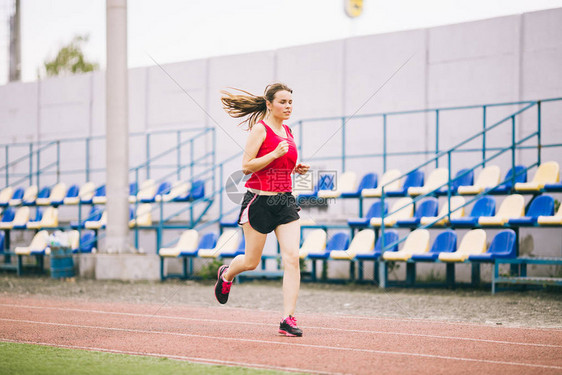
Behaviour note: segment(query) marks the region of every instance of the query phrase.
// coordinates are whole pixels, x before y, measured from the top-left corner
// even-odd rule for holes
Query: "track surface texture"
[[[541,296],[551,311],[544,312],[548,326],[542,327],[536,323],[525,326],[524,317],[499,326],[497,322],[471,322],[466,319],[414,317],[415,311],[408,310],[406,294],[393,292],[375,293],[359,287],[363,301],[387,302],[384,297],[394,299],[394,304],[403,306],[405,316],[376,314],[328,309],[322,305],[313,310],[306,308],[296,316],[305,336],[301,338],[289,338],[277,334],[280,312],[257,305],[246,308],[212,304],[212,285],[191,285],[173,282],[160,298],[127,300],[108,293],[105,297],[85,294],[91,284],[71,283],[53,283],[50,291],[23,293],[25,281],[2,278],[0,300],[0,341],[30,343],[79,349],[164,357],[203,363],[314,373],[391,374],[415,373],[420,374],[485,374],[562,374],[562,327],[555,322],[560,319],[559,294]],[[114,286],[128,296],[145,287],[160,288],[156,285],[96,283],[97,287]],[[239,285],[239,291],[276,294],[280,284],[255,285]],[[317,294],[336,298],[347,290],[342,286],[330,291],[304,286],[302,295]],[[427,302],[431,305],[442,292],[421,291],[408,298],[417,299],[427,293]],[[193,303],[180,302],[173,295],[191,293],[195,297]],[[62,296],[53,291],[63,288],[68,291],[79,287],[82,298],[71,293]],[[461,297],[464,310],[471,309],[470,299],[475,296]],[[210,294],[208,304],[197,298],[199,291]],[[26,283],[43,283],[43,279],[29,278]],[[522,293],[518,299],[536,298],[532,294]]]

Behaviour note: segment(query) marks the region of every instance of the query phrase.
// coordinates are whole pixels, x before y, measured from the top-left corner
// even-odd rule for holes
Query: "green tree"
[[[75,36],[69,44],[61,48],[53,60],[44,62],[45,75],[49,77],[67,74],[73,74],[93,71],[99,68],[99,64],[94,62],[88,62],[85,58],[82,49],[82,45],[88,41],[89,37],[88,35],[81,36]]]

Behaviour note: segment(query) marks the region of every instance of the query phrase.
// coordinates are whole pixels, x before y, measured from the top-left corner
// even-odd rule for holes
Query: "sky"
[[[355,36],[429,27],[516,14],[544,9],[562,7],[562,0],[364,0],[364,10],[361,16],[351,19],[344,13],[344,0],[128,0],[128,67],[153,66],[152,56],[159,64],[218,56],[244,53],[347,38]],[[52,59],[58,50],[76,35],[89,35],[89,40],[83,49],[88,59],[105,68],[105,0],[21,0],[22,24],[22,81],[36,81],[38,70],[46,59]],[[14,0],[0,0],[0,85],[6,83],[8,78],[8,17]]]

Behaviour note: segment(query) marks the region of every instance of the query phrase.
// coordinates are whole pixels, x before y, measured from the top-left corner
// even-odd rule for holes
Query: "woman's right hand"
[[[277,158],[278,158],[284,155],[288,152],[289,148],[289,145],[287,141],[281,141],[273,152],[274,157]]]

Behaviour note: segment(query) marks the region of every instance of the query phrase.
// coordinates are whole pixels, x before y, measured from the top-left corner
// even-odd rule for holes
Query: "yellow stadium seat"
[[[36,185],[32,185],[27,188],[26,188],[23,196],[22,199],[11,199],[9,204],[11,205],[9,206],[15,206],[19,205],[23,203],[28,203],[35,202],[38,192],[38,188]]]
[[[431,172],[424,186],[420,187],[412,187],[408,188],[408,195],[413,196],[424,195],[429,193],[433,191],[446,184],[448,180],[448,168],[437,168]]]
[[[16,227],[25,228],[29,220],[30,216],[30,208],[26,206],[17,209],[16,214],[15,212],[14,220],[10,222],[0,222],[0,229],[11,229],[15,226]]]
[[[445,200],[445,203],[442,207],[437,217],[423,217],[419,220],[421,225],[425,225],[442,226],[448,224],[449,220],[447,215],[449,210],[448,205],[448,200]],[[451,218],[454,219],[463,217],[465,212],[464,207],[460,207],[466,203],[464,197],[456,196],[450,198],[451,204]]]
[[[463,262],[468,259],[470,255],[477,255],[486,252],[486,232],[481,229],[474,229],[465,234],[456,252],[443,252],[439,254],[439,260],[445,262]]]
[[[335,250],[331,251],[330,256],[331,259],[346,260],[352,260],[358,254],[369,253],[373,251],[375,243],[375,234],[373,230],[369,229],[364,229],[357,233],[353,238],[347,250]]]
[[[496,215],[491,217],[481,216],[478,221],[479,224],[485,226],[500,226],[506,224],[509,220],[509,219],[521,217],[525,215],[525,202],[524,197],[518,194],[514,194],[506,197],[503,201]]]
[[[400,190],[402,183],[401,179],[394,181],[392,181],[396,179],[401,176],[401,172],[395,168],[384,173],[379,184],[378,188],[363,189],[361,193],[363,197],[381,197],[382,193],[382,186],[386,185],[385,188],[385,192]]]
[[[183,181],[176,181],[172,186],[169,192],[163,195],[156,195],[155,200],[157,202],[163,201],[166,202],[172,201],[173,199],[177,197],[186,195],[190,188],[190,183]]]
[[[348,171],[344,173],[338,177],[336,181],[337,185],[335,190],[318,190],[318,197],[323,198],[336,198],[340,197],[342,193],[351,193],[357,191],[357,176],[355,172]]]
[[[327,239],[327,235],[325,231],[321,229],[315,229],[308,234],[305,239],[303,244],[299,250],[299,257],[302,259],[306,258],[310,253],[324,253],[326,247]]]
[[[42,206],[47,206],[51,204],[51,202],[55,202],[62,201],[64,198],[66,194],[67,188],[65,183],[59,183],[55,185],[51,191],[50,196],[47,198],[37,198],[36,203],[37,205]]]
[[[64,198],[64,205],[77,205],[80,200],[85,201],[90,201],[93,197],[95,193],[96,188],[94,182],[87,182],[81,186],[77,197],[70,197]]]
[[[33,253],[37,253],[41,254],[45,252],[48,246],[48,242],[49,236],[48,232],[46,230],[42,230],[37,233],[34,237],[30,245],[26,247],[16,247],[15,250],[16,255],[32,255]]]
[[[99,220],[93,220],[87,221],[84,223],[84,227],[88,229],[92,229],[97,230],[102,228],[106,226],[107,224],[107,211],[104,211],[101,216]]]
[[[0,193],[0,204],[3,205],[8,205],[13,194],[13,188],[11,187],[5,187]]]
[[[54,207],[48,207],[45,211],[40,221],[30,222],[27,223],[26,228],[30,229],[53,228],[58,226],[58,209]]]
[[[234,229],[230,229],[223,232],[223,233],[219,238],[216,245],[214,249],[200,249],[197,254],[199,257],[210,258],[216,258],[220,256],[222,252],[227,253],[235,252],[238,248],[240,240],[240,235],[239,230]]]
[[[135,203],[136,201],[140,201],[143,199],[150,199],[154,197],[156,193],[157,189],[157,186],[154,179],[148,179],[142,183],[138,192],[136,196],[129,196],[129,202],[131,203]]]
[[[199,237],[199,234],[196,230],[190,229],[183,232],[175,246],[170,248],[161,248],[158,255],[165,257],[175,257],[179,256],[182,251],[193,251],[197,249]]]
[[[562,225],[562,203],[554,216],[539,216],[537,220],[538,225]]]
[[[543,188],[545,184],[559,182],[559,164],[554,161],[550,161],[541,164],[538,168],[531,182],[523,183],[515,183],[515,191],[528,192],[539,191]]]
[[[390,214],[384,218],[384,224],[389,227],[394,226],[398,220],[406,219],[413,217],[413,201],[411,197],[406,197],[398,200],[394,203],[390,211]],[[370,221],[370,225],[376,227],[382,226],[382,218],[378,217],[373,217]]]
[[[406,261],[410,259],[412,255],[417,254],[422,254],[428,252],[430,247],[430,235],[428,230],[424,229],[417,229],[410,233],[406,240],[402,249],[398,251],[385,251],[383,254],[383,259],[389,261]]]
[[[477,195],[481,193],[487,189],[497,186],[500,182],[501,178],[501,172],[499,166],[494,165],[484,167],[478,176],[474,185],[470,186],[459,186],[457,193],[463,195]]]
[[[129,221],[129,225],[131,228],[135,226],[148,226],[152,225],[152,208],[151,204],[146,203],[137,206],[137,211],[136,209],[135,217]]]

